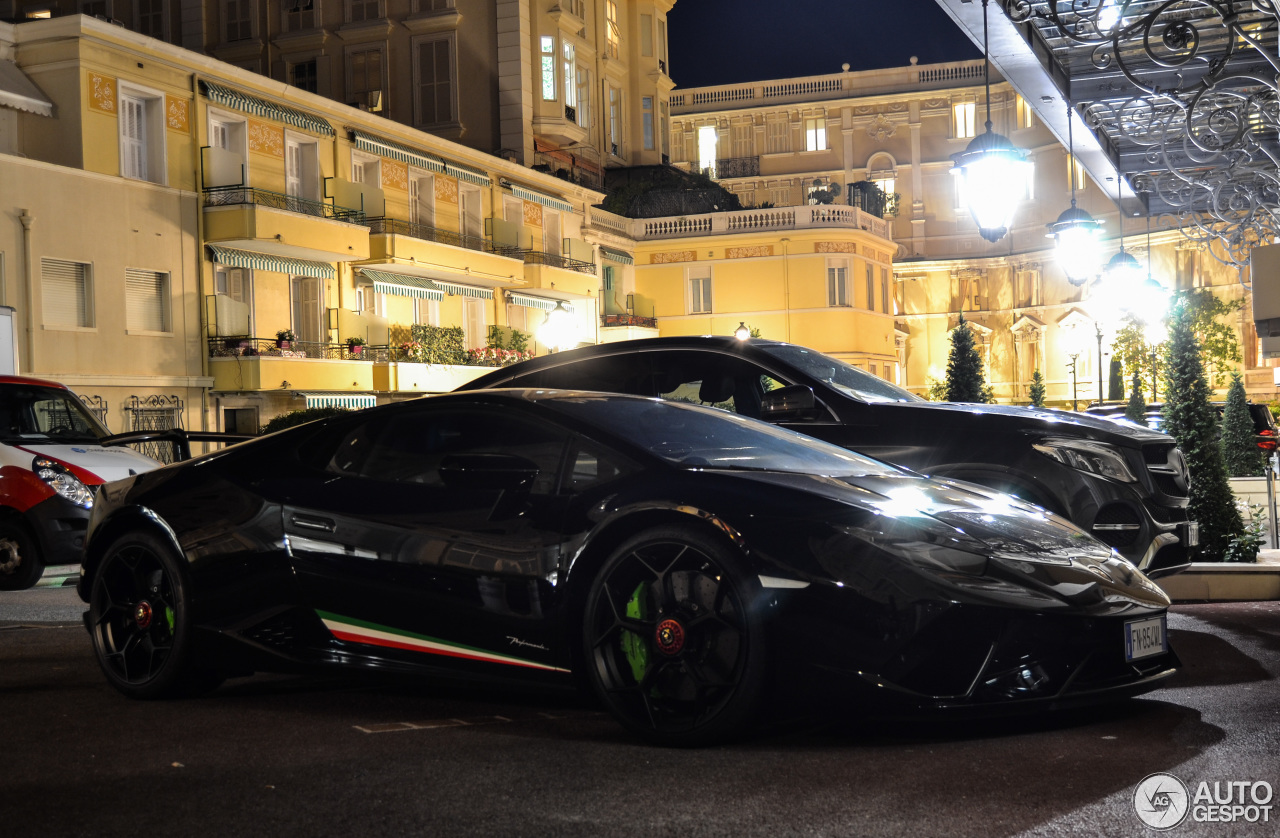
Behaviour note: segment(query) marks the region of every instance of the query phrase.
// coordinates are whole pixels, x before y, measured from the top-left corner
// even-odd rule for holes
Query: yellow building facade
[[[961,312],[973,328],[997,400],[1025,404],[1033,371],[1039,369],[1048,381],[1048,401],[1060,406],[1081,403],[1097,398],[1099,381],[1107,379],[1117,314],[1097,303],[1097,280],[1075,287],[1058,268],[1045,228],[1076,199],[1078,206],[1104,222],[1104,261],[1123,246],[1145,263],[1149,259],[1146,219],[1120,218],[1114,206],[1114,184],[1095,184],[1010,86],[996,77],[991,89],[990,116],[993,128],[1029,154],[1034,174],[1007,236],[992,244],[982,239],[967,212],[961,186],[952,172],[952,155],[964,150],[986,121],[982,60],[918,66],[914,60],[906,67],[680,90],[672,93],[672,160],[675,165],[709,174],[750,208],[801,207],[834,194],[836,204],[858,204],[860,182],[874,183],[892,198],[887,216],[892,241],[897,382],[920,394],[945,377],[951,334]],[[1270,362],[1259,362],[1247,295],[1236,272],[1158,221],[1149,239],[1152,274],[1171,290],[1209,288],[1218,297],[1246,304],[1230,324],[1240,340],[1248,389],[1255,400],[1277,396]],[[1096,339],[1103,332],[1101,358]]]
[[[139,398],[185,427],[248,430],[282,411],[323,404],[361,405],[451,388],[484,370],[478,366],[433,364],[403,348],[418,327],[459,327],[463,350],[485,347],[493,327],[532,333],[557,303],[571,311],[583,340],[599,340],[600,266],[596,238],[613,234],[584,227],[585,212],[602,194],[268,80],[263,77],[80,15],[4,27],[0,39],[28,89],[4,97],[3,190],[9,217],[0,245],[5,303],[20,310],[20,372],[64,380],[93,402],[107,403],[114,431],[140,426],[118,411]]]

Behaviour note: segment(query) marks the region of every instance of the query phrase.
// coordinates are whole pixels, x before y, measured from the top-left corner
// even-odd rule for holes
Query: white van
[[[162,464],[127,447],[104,447],[97,442],[110,434],[71,390],[56,382],[15,376],[0,376],[0,591],[29,588],[39,580],[46,566],[79,564],[85,531],[97,485],[157,468]]]

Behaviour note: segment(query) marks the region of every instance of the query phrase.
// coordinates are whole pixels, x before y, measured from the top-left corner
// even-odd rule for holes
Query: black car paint
[[[926,475],[966,480],[1016,494],[1059,514],[1112,545],[1122,556],[1156,576],[1178,571],[1188,564],[1186,466],[1170,436],[1073,412],[1002,405],[937,403],[922,401],[860,401],[769,354],[769,347],[791,347],[774,341],[702,336],[643,339],[591,346],[540,357],[491,372],[458,389],[473,390],[495,387],[537,387],[604,390],[646,396],[660,395],[672,376],[697,376],[700,368],[728,370],[741,381],[744,370],[758,370],[785,384],[812,387],[820,407],[815,417],[778,422],[783,426]],[[1032,445],[1047,438],[1092,439],[1112,446],[1123,456],[1138,482],[1127,484],[1077,471],[1037,452]],[[1165,480],[1153,475],[1153,468],[1171,471]],[[1106,529],[1133,525],[1135,530]],[[758,411],[758,401],[745,412]]]
[[[767,614],[775,658],[924,705],[956,707],[1019,700],[1032,703],[1084,700],[1098,691],[1129,694],[1149,690],[1178,664],[1173,651],[1135,666],[1119,660],[1124,620],[1164,613],[1169,602],[1161,591],[1086,535],[1051,515],[1023,513],[1000,537],[1031,551],[1048,547],[1077,556],[1069,565],[1055,565],[996,556],[978,540],[991,531],[975,510],[1008,502],[968,485],[930,482],[911,474],[839,479],[811,475],[680,469],[628,444],[625,429],[592,427],[554,410],[558,396],[514,390],[447,395],[325,420],[106,486],[94,510],[78,592],[87,602],[98,562],[117,535],[139,527],[162,533],[185,560],[203,653],[231,672],[338,664],[383,671],[433,672],[482,679],[520,679],[565,686],[577,664],[581,604],[594,573],[613,547],[636,531],[673,520],[696,523],[732,545],[763,579],[784,580],[781,587],[762,587],[753,605]],[[427,411],[437,404],[479,406],[562,426],[572,440],[590,438],[625,464],[620,478],[550,498],[546,509],[484,491],[439,516],[429,514],[399,485],[370,493],[314,466],[315,446],[379,411]],[[320,611],[515,657],[545,667],[537,669],[341,641],[319,621]],[[468,539],[472,555],[523,557],[524,563],[466,566],[402,561],[422,545],[415,538]],[[290,549],[284,539],[308,515],[352,547],[342,554]],[[953,511],[897,518],[883,504],[894,486],[905,486]],[[513,549],[511,534],[535,533]]]

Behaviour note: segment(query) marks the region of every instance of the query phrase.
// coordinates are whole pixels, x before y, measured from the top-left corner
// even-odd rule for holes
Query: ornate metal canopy
[[[1277,53],[1277,33],[1280,29],[1280,0],[989,0],[1004,27],[999,48],[992,51],[992,62],[1062,138],[1066,133],[1065,119],[1055,119],[1051,100],[1069,99],[1096,144],[1083,161],[1099,181],[1118,171],[1160,227],[1178,227],[1190,238],[1217,245],[1209,250],[1225,262],[1246,265],[1252,244],[1272,242],[1280,233],[1280,57]],[[972,38],[975,10],[980,21],[980,0],[937,0]]]

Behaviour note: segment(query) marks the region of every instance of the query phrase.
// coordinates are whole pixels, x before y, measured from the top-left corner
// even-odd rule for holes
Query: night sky
[[[678,0],[668,17],[671,74],[678,87],[685,88],[840,72],[842,63],[848,62],[853,70],[905,66],[914,54],[921,64],[980,58],[982,53],[958,30],[934,0],[703,0]]]

